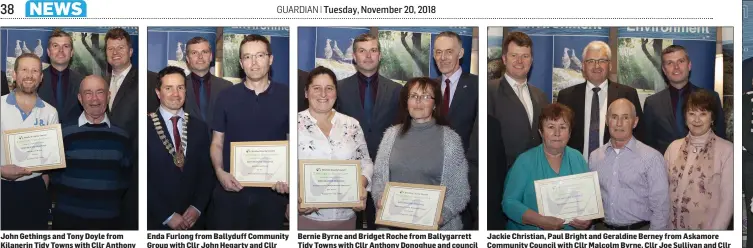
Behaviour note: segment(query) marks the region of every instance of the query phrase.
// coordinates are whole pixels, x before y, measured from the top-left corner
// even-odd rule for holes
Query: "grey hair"
[[[602,41],[597,40],[589,43],[584,49],[582,53],[582,59],[585,60],[586,53],[590,50],[596,50],[600,51],[602,50],[606,51],[607,58],[611,61],[611,49],[608,44]]]

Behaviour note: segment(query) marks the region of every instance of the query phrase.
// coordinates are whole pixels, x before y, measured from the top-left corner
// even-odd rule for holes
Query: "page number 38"
[[[0,4],[0,14],[14,14],[14,5],[12,4]]]

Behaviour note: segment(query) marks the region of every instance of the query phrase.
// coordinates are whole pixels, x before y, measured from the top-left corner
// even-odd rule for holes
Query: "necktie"
[[[448,78],[444,81],[445,83],[445,89],[443,95],[443,102],[442,106],[441,111],[442,116],[448,116],[449,111],[450,99],[450,82],[451,82],[449,78]]]
[[[199,95],[199,105],[202,117],[202,119],[206,121],[207,103],[207,99],[205,85],[204,79],[203,76],[200,80]]]
[[[589,154],[600,146],[600,139],[599,135],[600,127],[600,110],[599,97],[598,93],[601,89],[598,87],[596,87],[592,89],[593,91],[591,109],[590,123],[589,132],[589,148],[588,150]]]
[[[114,103],[114,100],[118,91],[119,85],[119,81],[120,75],[112,75],[111,81],[110,84],[110,99],[109,101],[110,111],[112,111]]]
[[[179,153],[183,153],[182,146],[181,142],[180,131],[178,128],[178,121],[181,117],[176,115],[176,116],[171,117],[173,133],[173,142],[175,146],[175,150],[176,154]]]
[[[678,91],[678,101],[676,105],[675,113],[676,123],[676,130],[683,135],[687,134],[685,121],[684,119],[684,115],[682,112],[683,107],[684,103],[684,93],[685,89]]]
[[[373,97],[372,90],[370,86],[371,81],[372,80],[367,78],[365,81],[366,85],[364,93],[364,118],[367,124],[370,124],[371,117],[373,106]]]
[[[527,93],[526,90],[526,84],[524,83],[522,84],[516,84],[516,86],[518,93],[519,100],[520,100],[525,110],[529,120],[529,125],[532,125],[532,114],[533,114],[529,108],[529,104],[526,97],[525,97]]]
[[[58,108],[59,112],[63,106],[64,102],[64,89],[62,79],[62,72],[59,72],[58,77],[58,79],[56,87],[56,95],[57,105],[56,107]]]

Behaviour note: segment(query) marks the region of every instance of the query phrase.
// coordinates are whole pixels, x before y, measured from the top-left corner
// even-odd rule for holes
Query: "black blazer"
[[[444,118],[449,122],[450,126],[462,139],[464,149],[467,150],[470,146],[470,138],[474,123],[476,121],[478,109],[478,76],[465,72],[464,71],[460,78],[450,106],[449,115]],[[441,76],[438,80],[442,85]]]
[[[687,126],[681,130],[677,130],[675,123],[676,121],[672,106],[671,97],[669,89],[665,89],[657,93],[648,97],[645,102],[645,114],[643,120],[644,126],[643,126],[646,137],[644,143],[652,147],[663,154],[666,150],[669,144],[675,140],[685,137],[688,133]],[[722,109],[722,105],[717,92],[710,91],[718,105],[718,114],[715,119],[713,129],[716,135],[726,140],[726,124],[724,120],[724,113]],[[698,87],[690,83],[689,88],[691,92],[698,90]]]
[[[488,150],[487,157],[487,180],[488,184],[487,189],[487,218],[488,230],[503,230],[506,228],[507,218],[502,209],[501,205],[504,185],[507,173],[506,156],[504,142],[501,135],[500,124],[498,120],[492,116],[488,116],[487,137]]]
[[[149,112],[156,111],[159,106],[160,106],[160,102],[157,96],[155,89],[159,79],[158,73],[150,71],[147,71],[147,111]]]
[[[191,114],[196,118],[199,118],[206,123],[212,123],[213,113],[215,108],[214,105],[220,93],[227,88],[233,85],[232,83],[222,78],[220,78],[210,74],[209,78],[211,86],[209,102],[206,118],[202,118],[198,101],[194,92],[194,87],[192,79],[190,75],[186,77],[186,94],[185,101],[184,110]]]
[[[57,110],[60,123],[67,123],[70,121],[78,119],[83,111],[83,107],[81,106],[77,96],[83,76],[74,70],[69,69],[68,80],[68,88],[66,89],[66,96],[64,106],[57,106],[57,102],[53,90],[52,82],[53,78],[50,71],[50,67],[43,70],[43,80],[38,89],[38,94],[40,98],[52,106]]]
[[[123,81],[116,95],[114,99],[112,109],[109,114],[109,118],[116,126],[123,127],[128,134],[131,140],[133,149],[138,151],[138,112],[138,67],[132,66]],[[138,230],[138,153],[134,153],[131,160],[133,168],[130,187],[127,189],[123,199],[122,214],[122,219],[125,230]],[[105,81],[110,82],[110,75]]]
[[[8,81],[6,77],[6,72],[4,71],[2,71],[2,73],[0,77],[1,86],[0,87],[0,95],[4,95],[9,94],[9,88]]]
[[[190,114],[188,129],[186,160],[182,173],[175,165],[172,158],[161,141],[155,129],[151,116],[147,120],[148,176],[147,186],[148,202],[147,221],[149,230],[167,230],[168,226],[161,224],[173,213],[183,214],[188,207],[192,205],[202,213],[193,229],[201,229],[200,223],[204,223],[204,218],[207,214],[206,209],[214,184],[214,175],[209,154],[210,140],[208,134],[208,127],[204,122]],[[167,126],[158,111],[159,120],[163,128],[173,128]],[[165,129],[165,134],[169,137],[169,132]],[[172,143],[171,139],[167,139]]]
[[[570,107],[574,113],[574,122],[571,126],[571,133],[568,146],[583,153],[584,143],[584,119],[586,114],[590,115],[590,113],[585,113],[586,87],[587,81],[567,88],[560,91],[558,97],[558,102]],[[636,89],[626,85],[624,85],[608,80],[608,87],[607,106],[617,99],[625,98],[634,104],[639,120],[638,126],[634,130],[633,135],[639,140],[643,141],[643,136],[641,132],[641,122],[643,113],[638,95]],[[607,122],[605,119],[604,134],[602,143],[609,142],[610,136],[607,126]],[[606,118],[605,116],[600,118]]]
[[[399,94],[402,87],[401,85],[385,77],[379,75],[378,87],[370,125],[365,122],[363,108],[360,97],[359,85],[357,74],[355,74],[338,82],[337,98],[337,111],[354,118],[358,120],[363,130],[371,159],[375,160],[378,148],[386,129],[394,124],[397,119],[398,112]]]
[[[533,121],[531,126],[528,120],[528,116],[523,105],[505,77],[500,78],[502,79],[491,81],[488,86],[488,114],[495,118],[499,121],[502,140],[504,141],[504,148],[507,153],[505,171],[511,167],[518,155],[540,144],[541,138],[538,130],[539,116],[543,107],[551,103],[551,100],[546,98],[542,91],[529,83],[528,87],[533,109]],[[489,153],[495,152],[489,149]]]
[[[298,69],[298,82],[297,86],[298,92],[298,112],[300,112],[307,109],[308,107],[308,102],[305,96],[305,85],[308,79],[308,77],[309,73],[305,71]]]

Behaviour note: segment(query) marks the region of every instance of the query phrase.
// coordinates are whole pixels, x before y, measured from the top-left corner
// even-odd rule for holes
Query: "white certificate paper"
[[[230,172],[241,185],[252,187],[271,187],[277,182],[288,182],[288,141],[264,141],[262,142],[231,142],[231,165]]]
[[[437,230],[439,227],[439,220],[443,204],[446,188],[442,186],[411,184],[389,182],[382,197],[382,206],[377,215],[376,224],[378,224],[412,229],[425,230]]]
[[[356,207],[362,205],[360,199],[362,181],[361,180],[360,161],[350,160],[299,160],[300,195],[302,200],[301,207],[334,208]]]
[[[599,181],[597,172],[588,172],[579,174],[534,181],[539,213],[545,216],[551,216],[563,219],[566,223],[573,219],[586,220],[598,219],[604,217],[604,213],[601,196]]]
[[[13,164],[20,167],[23,167],[30,171],[40,171],[61,168],[65,168],[65,158],[61,128],[60,124],[54,124],[45,126],[4,131],[3,138],[6,156],[5,164]]]

